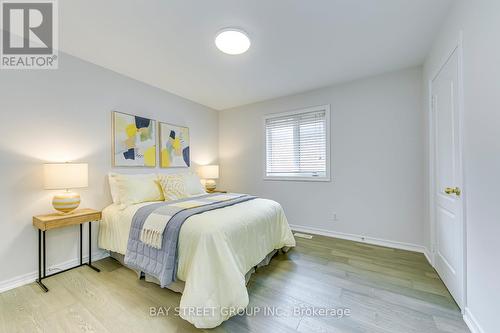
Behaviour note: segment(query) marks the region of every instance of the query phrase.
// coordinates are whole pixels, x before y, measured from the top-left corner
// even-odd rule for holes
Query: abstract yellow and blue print
[[[114,162],[114,166],[133,166],[156,167],[156,121],[146,118],[113,111],[113,130],[114,150],[113,154]]]
[[[189,128],[160,122],[160,143],[161,147],[160,152],[161,157],[160,161],[160,165],[162,168],[177,167],[190,167],[190,145]]]

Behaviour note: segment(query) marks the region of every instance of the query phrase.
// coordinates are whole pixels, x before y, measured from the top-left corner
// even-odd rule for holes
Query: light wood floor
[[[415,332],[448,332],[452,333],[469,332],[462,319],[459,310],[436,273],[421,254],[318,236],[311,240],[298,239],[298,246],[287,254],[275,257],[269,266],[259,269],[249,282],[250,306],[276,306],[289,309],[296,307],[336,308],[345,307],[351,309],[351,316],[342,318],[299,316],[284,317],[254,316],[236,316],[211,332],[392,332],[396,333]],[[135,273],[108,257],[95,264],[103,270],[99,274],[85,266],[44,280],[51,292],[44,294],[35,283],[0,294],[0,332],[166,332],[199,332],[192,325],[175,316],[150,317],[149,308],[159,306],[175,308],[179,303],[180,295],[156,285],[137,279]]]

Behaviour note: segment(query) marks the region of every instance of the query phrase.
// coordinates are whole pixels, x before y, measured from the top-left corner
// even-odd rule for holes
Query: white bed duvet
[[[181,229],[179,237],[178,253],[179,257],[177,276],[179,280],[186,281],[180,304],[180,316],[200,328],[214,328],[235,314],[234,310],[246,308],[249,301],[245,281],[245,275],[249,270],[260,262],[271,252],[276,249],[295,246],[295,241],[282,208],[277,202],[265,199],[256,199],[192,216],[186,220]],[[114,204],[104,209],[99,231],[99,247],[125,255],[132,218],[139,208],[152,203],[144,203],[122,209]]]

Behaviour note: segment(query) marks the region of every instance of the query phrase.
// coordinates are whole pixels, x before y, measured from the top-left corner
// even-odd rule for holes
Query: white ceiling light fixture
[[[235,28],[226,28],[219,31],[216,36],[215,43],[218,49],[226,54],[235,55],[241,54],[246,52],[250,48],[251,42],[249,37],[247,33],[241,29]]]

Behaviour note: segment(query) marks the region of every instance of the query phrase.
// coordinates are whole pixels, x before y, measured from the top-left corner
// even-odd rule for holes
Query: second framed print
[[[160,168],[183,167],[190,167],[190,145],[189,128],[160,122],[159,124],[160,130]]]

